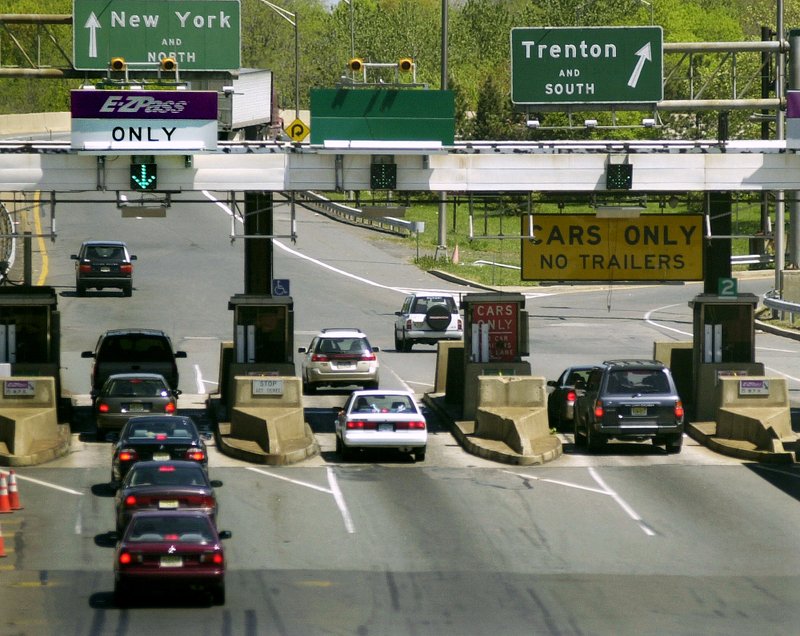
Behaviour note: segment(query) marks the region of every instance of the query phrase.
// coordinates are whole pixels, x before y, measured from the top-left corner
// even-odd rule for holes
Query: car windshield
[[[201,517],[189,517],[177,515],[164,515],[162,516],[148,516],[144,518],[134,518],[128,534],[128,541],[137,542],[154,542],[161,541],[199,543],[210,542],[214,540],[212,530],[208,521]]]
[[[452,297],[446,296],[427,296],[429,297],[418,298],[412,310],[413,313],[426,313],[431,306],[438,305],[445,305],[450,311],[452,313],[456,311],[455,303]]]
[[[103,393],[108,397],[147,397],[156,398],[169,396],[169,390],[165,383],[158,379],[124,378],[126,379],[110,379],[106,385]]]
[[[174,486],[178,485],[195,486],[206,486],[206,481],[203,470],[197,465],[185,466],[162,465],[158,466],[144,466],[135,463],[129,474],[127,486]]]
[[[670,393],[669,383],[666,376],[662,372],[655,370],[644,369],[642,370],[625,370],[613,371],[609,376],[606,391],[611,394],[650,393]]]
[[[152,421],[130,422],[127,437],[133,441],[140,440],[172,440],[179,441],[183,440],[187,441],[191,440],[194,436],[193,432],[188,424],[179,419],[174,422]]]
[[[318,351],[323,354],[332,355],[344,354],[361,356],[361,355],[370,351],[370,347],[364,338],[360,337],[342,337],[340,338],[324,338],[320,340]]]
[[[86,258],[91,259],[109,259],[120,260],[124,259],[124,251],[122,247],[118,246],[89,246],[86,251]]]
[[[359,413],[418,413],[413,401],[410,397],[402,395],[367,395],[357,397],[354,402],[352,410]]]

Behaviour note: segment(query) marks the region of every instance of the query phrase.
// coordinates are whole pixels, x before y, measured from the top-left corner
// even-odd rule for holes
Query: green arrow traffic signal
[[[155,190],[157,187],[157,165],[154,163],[145,163],[141,164],[131,164],[130,177],[131,190]]]

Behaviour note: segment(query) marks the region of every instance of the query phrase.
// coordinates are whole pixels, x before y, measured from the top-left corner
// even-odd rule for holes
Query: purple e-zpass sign
[[[181,154],[189,150],[216,150],[218,109],[217,102],[217,93],[213,91],[142,91],[120,90],[71,90],[72,147],[81,150],[172,150]]]
[[[800,149],[800,91],[796,90],[788,90],[786,96],[787,105],[786,114],[786,146],[790,149]]]

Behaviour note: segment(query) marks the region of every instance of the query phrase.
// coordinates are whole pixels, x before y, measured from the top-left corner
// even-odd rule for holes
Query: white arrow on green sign
[[[554,28],[515,28],[511,30],[512,102],[521,105],[655,103],[663,99],[663,31],[661,27],[600,27]]]
[[[73,0],[73,62],[77,70],[106,70],[112,58],[121,57],[128,63],[130,71],[141,70],[157,70],[161,59],[172,58],[176,60],[179,70],[218,71],[240,70],[241,31],[240,0]]]

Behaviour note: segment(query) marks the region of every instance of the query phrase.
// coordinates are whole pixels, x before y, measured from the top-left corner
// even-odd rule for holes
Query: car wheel
[[[681,452],[682,447],[683,435],[679,434],[668,439],[666,443],[666,452],[669,454],[677,454]]]
[[[365,384],[364,388],[368,390],[377,390],[379,387],[379,382],[370,382]]]
[[[429,308],[426,314],[425,321],[433,331],[446,331],[451,322],[451,314],[450,310],[446,305],[440,304],[436,304]]]
[[[577,447],[582,447],[586,445],[586,438],[580,433],[579,428],[579,421],[576,415],[573,420],[574,444]]]
[[[313,383],[304,382],[303,385],[303,393],[307,395],[311,395],[316,393],[316,387]]]
[[[402,350],[402,342],[398,336],[396,331],[395,330],[394,336],[394,340],[395,350],[399,352],[400,351]]]
[[[421,462],[425,460],[426,452],[426,448],[422,448],[418,449],[415,449],[413,453],[415,462]]]
[[[348,448],[340,438],[336,438],[339,443],[339,455],[343,461],[349,461],[352,459],[353,453],[352,449]]]
[[[225,587],[224,583],[220,583],[212,589],[211,594],[213,603],[216,605],[225,605]]]
[[[410,341],[412,340],[406,338],[404,333],[404,335],[401,346],[401,350],[404,352],[411,352],[413,345],[413,341]]]
[[[132,295],[132,284],[127,284],[129,285],[124,286],[122,290],[125,297],[131,297]]]
[[[82,297],[86,295],[86,286],[80,283],[76,283],[76,295],[80,297]]]
[[[605,437],[595,431],[591,423],[587,423],[586,431],[587,433],[586,438],[587,446],[590,450],[595,451],[601,449],[605,444]]]
[[[120,607],[126,607],[129,603],[129,591],[127,586],[119,582],[115,582],[113,594],[113,599],[115,606]]]

